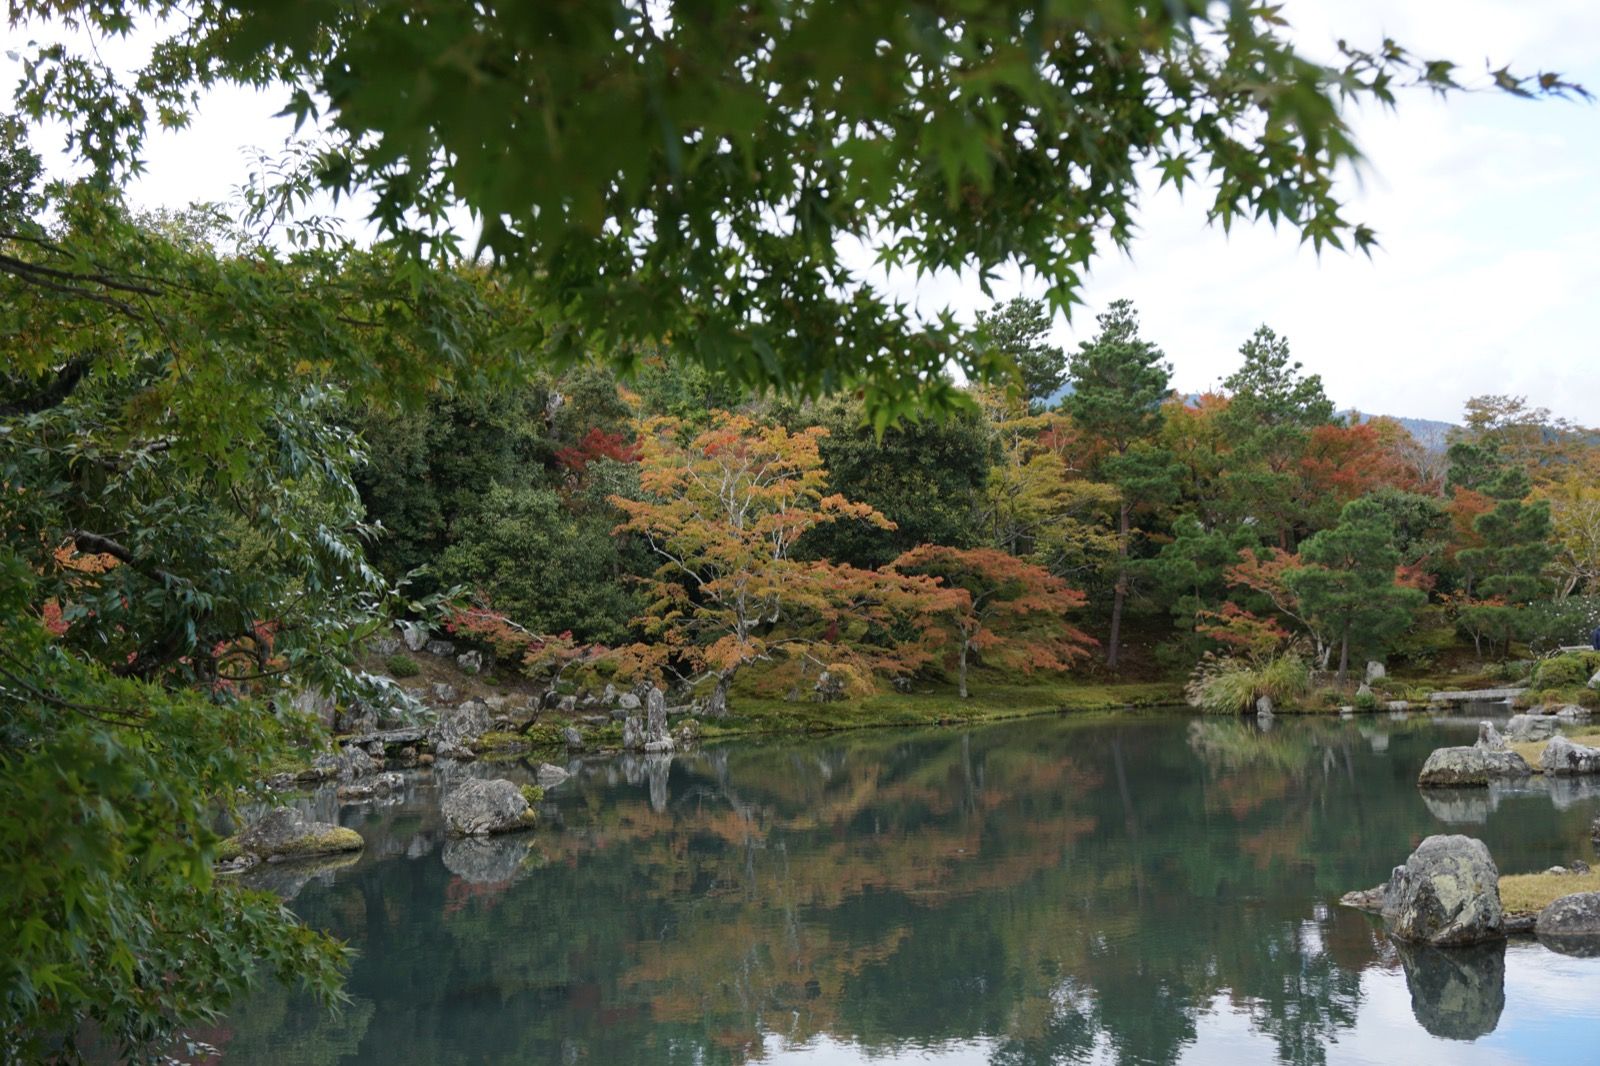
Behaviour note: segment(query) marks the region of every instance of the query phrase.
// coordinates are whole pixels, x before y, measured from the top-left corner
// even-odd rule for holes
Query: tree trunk
[[[961,643],[959,655],[959,695],[961,699],[967,699],[969,695],[968,690],[968,654],[970,642],[964,638]]]
[[[1127,562],[1130,525],[1129,507],[1124,501],[1119,508],[1118,569],[1114,592],[1114,596],[1106,660],[1108,668],[1116,669],[1119,661],[1121,623],[1127,591]]]
[[[1337,678],[1337,683],[1342,686],[1346,680],[1348,668],[1349,648],[1347,632],[1341,639],[1339,668]]]

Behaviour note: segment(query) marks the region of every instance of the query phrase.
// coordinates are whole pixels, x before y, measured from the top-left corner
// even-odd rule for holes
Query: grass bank
[[[1558,898],[1577,893],[1600,891],[1600,870],[1592,870],[1587,873],[1539,873],[1501,876],[1499,883],[1502,906],[1506,913],[1519,915],[1536,914]]]
[[[1542,772],[1540,762],[1543,752],[1549,740],[1512,742],[1509,746],[1526,760],[1535,773]],[[1566,739],[1577,745],[1593,747],[1600,747],[1600,732],[1585,733],[1568,735]]]
[[[1032,680],[1021,682],[986,684],[973,689],[970,697],[962,700],[954,686],[925,688],[911,693],[885,692],[863,698],[824,703],[800,702],[735,693],[727,719],[701,721],[705,739],[766,734],[808,734],[867,728],[896,728],[970,724],[1069,712],[1101,712],[1182,703],[1182,684],[1175,681],[1103,682]]]

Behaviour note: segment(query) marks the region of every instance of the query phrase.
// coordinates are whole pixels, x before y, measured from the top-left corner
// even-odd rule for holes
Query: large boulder
[[[1532,773],[1531,768],[1523,757],[1511,750],[1491,750],[1474,745],[1436,749],[1428,757],[1418,777],[1418,784],[1423,787],[1486,786],[1491,779],[1526,777]]]
[[[1564,736],[1555,736],[1545,746],[1540,759],[1541,768],[1545,774],[1553,776],[1570,776],[1600,773],[1600,749],[1576,744]]]
[[[479,700],[468,700],[452,708],[440,709],[437,723],[431,732],[436,742],[457,746],[468,746],[492,727],[493,717],[487,704]]]
[[[1386,678],[1386,670],[1385,666],[1382,662],[1374,661],[1367,661],[1365,668],[1365,682],[1370,685],[1373,682]]]
[[[1512,717],[1507,723],[1505,735],[1508,740],[1517,742],[1546,740],[1558,733],[1559,721],[1552,716],[1528,714],[1519,714]]]
[[[642,750],[647,739],[645,726],[643,720],[637,716],[631,715],[624,719],[622,745],[624,750],[633,751]]]
[[[302,811],[281,806],[275,808],[234,836],[222,842],[219,851],[219,859],[247,865],[262,861],[275,862],[362,850],[362,837],[353,830],[336,825],[309,820]]]
[[[1591,717],[1591,711],[1587,708],[1575,704],[1571,704],[1560,707],[1554,712],[1554,716],[1558,721],[1567,722],[1587,722]]]
[[[441,806],[441,812],[451,833],[462,836],[475,836],[507,832],[531,827],[537,816],[517,785],[506,779],[474,779],[465,782],[447,795]]]
[[[1461,835],[1434,835],[1424,840],[1403,865],[1396,867],[1384,892],[1383,911],[1392,935],[1399,940],[1441,946],[1458,946],[1503,938],[1504,920],[1498,885],[1499,873],[1486,846],[1481,841]]]
[[[390,795],[403,789],[404,779],[402,774],[395,772],[377,773],[368,781],[339,786],[336,791],[336,799],[345,802],[358,802]]]
[[[547,789],[555,787],[567,781],[572,775],[567,769],[551,763],[541,763],[534,772],[535,780],[540,787]]]
[[[675,742],[668,732],[666,705],[664,692],[660,688],[651,687],[646,696],[646,717],[643,747],[646,752],[669,752],[675,749]]]
[[[1600,938],[1600,892],[1583,892],[1560,897],[1545,907],[1536,920],[1535,931],[1540,938],[1579,937]]]

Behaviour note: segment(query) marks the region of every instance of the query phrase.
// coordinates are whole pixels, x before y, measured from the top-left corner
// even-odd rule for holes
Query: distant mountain
[[[1358,417],[1364,423],[1378,417],[1390,417],[1406,429],[1425,451],[1441,453],[1447,449],[1449,431],[1460,427],[1445,421],[1397,416],[1388,416],[1360,413]],[[1341,416],[1348,417],[1356,412],[1351,411],[1342,411]]]

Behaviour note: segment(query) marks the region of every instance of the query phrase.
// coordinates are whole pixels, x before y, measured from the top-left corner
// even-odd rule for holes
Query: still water
[[[1464,954],[1408,949],[1389,942],[1373,919],[1334,904],[1344,890],[1378,884],[1424,835],[1451,830],[1484,838],[1504,873],[1592,855],[1587,825],[1600,811],[1600,793],[1534,782],[1508,791],[1421,795],[1413,780],[1429,749],[1472,737],[1471,721],[1279,719],[1274,728],[1172,713],[1094,721],[1052,718],[981,727],[726,746],[686,755],[594,761],[547,796],[543,829],[486,843],[447,840],[437,813],[441,774],[418,773],[395,801],[338,808],[327,794],[308,801],[366,837],[366,852],[339,868],[266,871],[304,919],[348,939],[357,951],[344,1015],[331,1020],[300,996],[269,986],[204,1037],[232,1064],[641,1063],[973,1064],[1094,1063],[1594,1063],[1600,1060],[1600,959],[1567,958],[1526,940]],[[526,767],[461,769],[528,780]]]

